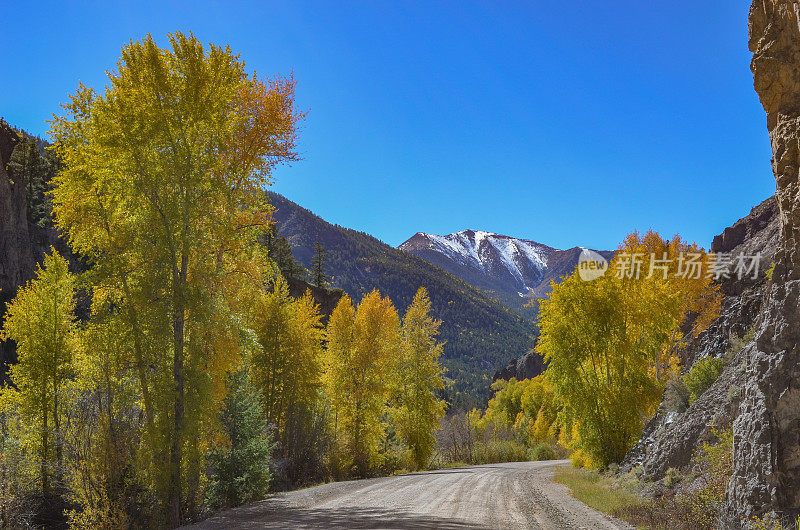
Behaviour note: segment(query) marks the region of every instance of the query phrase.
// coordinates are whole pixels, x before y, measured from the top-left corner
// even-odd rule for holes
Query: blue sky
[[[46,121],[80,81],[97,88],[105,84],[105,71],[115,66],[121,46],[150,32],[161,42],[170,30],[193,31],[203,42],[228,43],[259,74],[295,72],[298,105],[309,112],[299,142],[304,161],[277,170],[274,189],[330,221],[367,232],[395,246],[418,231],[445,233],[474,228],[528,238],[561,248],[579,245],[613,249],[628,231],[651,228],[709,245],[712,237],[774,192],[765,119],[752,86],[747,45],[747,0],[464,2],[339,2],[322,2],[95,2],[37,2],[35,7],[16,1],[3,6],[5,22],[0,37],[0,117],[37,135],[46,133]]]

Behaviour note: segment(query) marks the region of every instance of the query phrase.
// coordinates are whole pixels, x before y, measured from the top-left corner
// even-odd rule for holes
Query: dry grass
[[[611,479],[595,472],[591,472],[571,467],[559,467],[556,472],[554,480],[568,487],[572,495],[585,504],[601,512],[612,515],[625,509],[643,506],[646,501],[634,493],[616,483]]]

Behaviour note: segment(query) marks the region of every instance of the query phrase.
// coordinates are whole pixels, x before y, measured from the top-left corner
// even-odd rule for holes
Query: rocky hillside
[[[667,401],[645,431],[641,442],[628,457],[626,464],[642,463],[647,474],[656,479],[664,475],[669,467],[684,467],[698,443],[707,435],[711,424],[733,423],[733,472],[726,489],[726,510],[719,524],[727,528],[739,528],[756,516],[795,518],[800,508],[800,351],[800,150],[800,21],[795,0],[757,0],[752,3],[749,18],[749,46],[753,56],[751,65],[755,88],[766,114],[773,155],[772,166],[777,186],[777,197],[757,207],[748,217],[728,229],[714,241],[715,249],[749,253],[760,250],[775,260],[771,278],[753,282],[724,282],[722,287],[726,297],[722,315],[707,332],[694,341],[691,352],[696,360],[704,355],[722,356],[728,347],[727,361],[722,375],[685,411],[670,410]],[[735,340],[747,329],[743,339]]]
[[[447,397],[456,406],[466,408],[481,404],[486,398],[491,374],[505,366],[512,358],[519,357],[532,346],[535,332],[534,325],[483,292],[424,260],[390,246],[366,234],[331,224],[278,194],[269,192],[269,200],[276,208],[275,219],[279,234],[291,244],[294,257],[305,267],[310,267],[316,241],[322,244],[328,257],[327,270],[334,286],[341,288],[357,301],[365,294],[375,288],[392,299],[399,311],[403,312],[420,286],[426,287],[431,297],[434,315],[443,321],[440,338],[446,341],[443,361],[453,382],[452,394]]]
[[[761,271],[757,278],[730,276],[719,283],[724,296],[721,314],[711,326],[697,337],[690,340],[682,356],[682,365],[688,370],[696,361],[709,356],[725,360],[726,364],[722,374],[710,388],[685,410],[671,398],[668,390],[659,411],[645,428],[641,440],[626,458],[624,467],[629,468],[642,465],[649,477],[661,478],[670,467],[679,469],[688,465],[698,444],[708,439],[713,426],[729,425],[736,416],[741,399],[741,386],[744,380],[745,359],[746,353],[743,347],[746,337],[751,336],[764,300],[765,293],[769,282],[764,270],[770,266],[774,258],[780,231],[778,206],[774,196],[752,209],[749,215],[738,221],[714,239],[711,249],[715,252],[750,255],[762,254]]]
[[[533,349],[531,349],[522,356],[511,360],[505,367],[495,373],[493,377],[493,382],[500,379],[507,380],[512,379],[520,380],[531,379],[543,373],[547,366],[542,356]]]
[[[443,236],[419,232],[397,248],[419,257],[445,270],[493,296],[515,310],[522,310],[527,316],[536,317],[536,308],[524,310],[524,306],[548,294],[552,280],[558,281],[561,277],[572,272],[577,264],[582,248],[576,247],[566,250],[559,250],[534,241],[476,230],[465,230]],[[606,251],[600,252],[609,259],[613,253]]]

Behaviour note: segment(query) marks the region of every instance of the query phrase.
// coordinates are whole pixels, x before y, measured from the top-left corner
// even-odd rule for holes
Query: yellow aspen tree
[[[288,417],[302,410],[311,410],[319,402],[322,383],[322,337],[321,316],[311,296],[307,294],[297,299],[290,297],[286,280],[278,273],[272,291],[255,294],[250,316],[250,324],[257,335],[260,348],[250,356],[250,368],[255,386],[261,391],[266,418],[278,428],[278,438],[284,442],[283,449],[288,450],[285,438]]]
[[[373,290],[362,299],[354,312],[350,298],[344,297],[334,311],[328,325],[328,341],[326,381],[336,426],[335,429],[347,456],[347,471],[353,470],[357,476],[366,476],[371,468],[376,464],[378,443],[383,433],[381,417],[388,409],[392,378],[396,372],[397,359],[400,346],[400,322],[396,311],[388,298],[382,298],[378,290]]]
[[[681,341],[680,326],[691,314],[702,316],[694,325],[701,326],[718,312],[718,295],[715,287],[706,276],[683,278],[678,275],[678,255],[689,252],[702,254],[695,245],[689,245],[676,236],[668,242],[652,231],[642,237],[637,233],[629,235],[620,247],[605,276],[593,281],[583,281],[578,274],[572,274],[555,287],[548,300],[542,302],[540,313],[540,338],[537,348],[549,363],[546,373],[563,408],[559,413],[560,426],[575,450],[583,452],[592,466],[601,467],[621,460],[639,437],[644,421],[654,413],[669,374],[677,369]],[[663,268],[651,274],[651,254]],[[628,267],[635,259],[643,262],[640,271]]]
[[[395,425],[402,440],[410,450],[417,470],[426,467],[435,447],[435,431],[439,428],[441,419],[444,415],[445,401],[438,398],[436,392],[444,388],[443,368],[439,361],[444,346],[436,340],[441,321],[433,319],[430,314],[431,303],[425,288],[420,288],[404,316],[402,326],[402,343],[397,376],[397,403],[393,413]]]
[[[47,496],[50,492],[53,476],[60,478],[63,471],[63,446],[64,386],[71,374],[73,357],[73,338],[77,328],[74,319],[75,298],[75,281],[68,269],[68,262],[52,248],[37,270],[35,278],[22,287],[9,305],[2,330],[0,340],[13,340],[17,343],[18,363],[11,367],[10,375],[16,389],[8,387],[0,391],[5,406],[15,405],[23,420],[20,424],[25,432],[21,433],[24,440],[34,448],[39,465],[39,478],[41,490]]]
[[[326,397],[331,415],[332,445],[330,452],[329,465],[336,478],[340,478],[346,474],[352,462],[352,456],[345,453],[345,435],[346,415],[348,411],[351,380],[349,370],[355,347],[355,309],[349,295],[344,295],[333,310],[325,330],[327,344],[324,360],[324,380]]]
[[[650,296],[652,312],[658,312],[660,304],[673,302],[680,304],[678,310],[681,314],[681,327],[688,327],[694,337],[705,330],[719,314],[722,298],[718,285],[702,266],[708,262],[709,255],[695,243],[686,242],[676,235],[669,239],[662,238],[657,232],[650,230],[642,234],[634,232],[627,236],[617,251],[618,256],[638,256],[643,262],[640,278],[623,278],[625,292],[630,296]],[[668,340],[663,340],[661,348],[652,348],[652,369],[656,377],[661,380],[678,370],[683,337],[679,329],[674,329]],[[620,258],[612,261],[610,270],[614,271]],[[688,264],[692,262],[699,265],[696,269]],[[643,318],[652,318],[651,314]]]

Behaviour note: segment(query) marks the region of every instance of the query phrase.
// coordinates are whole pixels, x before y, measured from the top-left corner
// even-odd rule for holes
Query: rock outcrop
[[[736,525],[757,514],[768,512],[783,513],[800,508],[800,3],[796,0],[754,0],[750,9],[749,24],[749,47],[753,54],[751,67],[754,77],[754,85],[766,114],[773,154],[772,167],[776,180],[781,232],[772,280],[768,286],[767,299],[759,317],[754,341],[745,348],[745,374],[744,395],[734,427],[734,471],[727,490],[729,524]]]
[[[32,138],[24,132],[13,128],[0,118],[0,323],[4,315],[6,304],[16,296],[17,289],[34,276],[36,265],[52,246],[70,261],[71,269],[75,272],[85,270],[85,266],[71,251],[66,241],[53,226],[50,222],[40,223],[32,219],[27,207],[30,201],[28,175],[21,171],[16,171],[8,166],[14,149],[19,143],[22,135]],[[12,341],[0,342],[0,385],[4,382],[6,364],[16,362],[16,349]],[[87,301],[84,296],[78,303],[78,311],[81,316],[87,309]],[[49,186],[49,178],[53,175],[47,175],[44,184]],[[44,142],[38,139],[34,139],[40,147]],[[50,212],[44,214],[49,218]]]
[[[546,363],[540,354],[533,349],[531,349],[524,355],[516,359],[512,359],[506,367],[496,372],[493,377],[493,382],[501,379],[508,380],[513,378],[517,380],[531,379],[543,373],[546,368]]]
[[[5,312],[5,304],[15,296],[18,287],[33,276],[35,262],[32,248],[31,235],[27,218],[26,183],[23,175],[12,178],[7,167],[14,148],[19,141],[18,133],[6,123],[0,119],[0,319]],[[0,385],[4,381],[5,363],[15,360],[15,348],[13,343],[0,341]]]
[[[289,288],[289,294],[293,297],[298,298],[307,293],[311,295],[315,303],[319,308],[323,324],[327,324],[329,318],[344,293],[341,289],[333,288],[320,288],[304,280],[289,278],[287,281]]]

